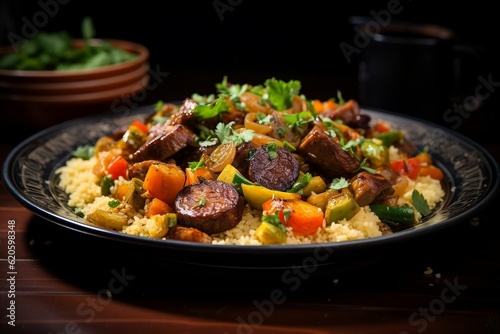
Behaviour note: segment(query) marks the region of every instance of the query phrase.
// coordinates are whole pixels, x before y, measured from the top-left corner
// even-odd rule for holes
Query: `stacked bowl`
[[[40,129],[74,118],[106,112],[118,107],[126,101],[138,97],[146,88],[149,81],[149,52],[147,48],[139,44],[121,40],[105,40],[113,46],[137,55],[134,59],[120,63],[89,69],[67,70],[63,71],[49,70],[10,70],[0,69],[0,108],[5,119],[15,123],[21,123],[31,128]],[[76,47],[83,47],[84,40],[78,39],[74,41]],[[11,48],[2,48],[0,55],[15,51]],[[92,43],[101,43],[96,38]]]

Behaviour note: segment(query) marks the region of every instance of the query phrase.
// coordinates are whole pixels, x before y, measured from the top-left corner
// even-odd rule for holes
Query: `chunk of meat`
[[[356,100],[350,99],[343,104],[334,109],[329,109],[322,112],[320,116],[326,117],[337,120],[341,120],[343,124],[344,124],[353,128],[359,128],[368,129],[369,127],[370,117],[367,115],[361,114],[361,110],[359,105]]]
[[[354,196],[354,198],[360,206],[365,206],[370,204],[373,202],[380,202],[393,194],[394,190],[390,181],[380,174],[371,174],[367,172],[360,172],[351,178],[349,187]]]
[[[183,124],[192,119],[195,117],[194,110],[194,109],[198,104],[197,102],[189,98],[186,98],[180,107],[178,112],[173,114],[167,121],[165,124],[168,126],[170,125],[174,125]]]
[[[343,150],[339,143],[334,140],[322,129],[319,126],[315,125],[311,131],[304,138],[298,148],[299,153],[310,163],[318,167],[328,178],[347,177],[351,177],[353,172],[359,168],[359,160],[351,153]]]
[[[236,154],[234,159],[232,163],[233,166],[238,169],[238,171],[244,175],[248,175],[248,171],[250,159],[250,154],[255,148],[255,146],[251,143],[253,142],[246,142],[241,144],[236,147]]]
[[[276,150],[269,151],[272,146],[268,145],[258,147],[250,160],[248,175],[250,180],[260,185],[273,190],[285,191],[292,187],[299,175],[299,163],[292,153],[283,147],[276,146]]]
[[[199,161],[203,158],[206,162],[210,155],[214,150],[217,146],[200,147],[193,143],[169,158],[182,168],[184,169],[188,167],[190,162]]]
[[[177,104],[173,103],[163,103],[159,110],[156,110],[156,108],[145,117],[144,121],[145,123],[149,123],[154,121],[155,116],[159,116],[167,118],[167,119],[172,115],[177,112],[179,107]],[[156,124],[155,126],[162,125],[160,124]]]
[[[287,142],[293,146],[297,147],[302,137],[306,134],[309,129],[307,124],[301,126],[297,126],[292,129],[288,125],[286,120],[282,112],[275,111],[271,113],[272,119],[271,117],[272,131],[267,135],[276,139]]]
[[[179,106],[172,104],[167,104],[163,105],[161,112],[167,119],[164,123],[155,124],[150,128],[147,140],[151,141],[157,137],[162,135],[167,132],[175,125],[184,124],[185,122],[194,118],[194,109],[198,104],[193,100],[188,98],[184,100],[181,106]]]
[[[178,152],[182,149],[193,143],[196,137],[195,133],[188,128],[180,124],[164,128],[164,133],[161,133],[152,139],[148,139],[139,149],[132,154],[132,162],[138,162],[146,160],[156,160],[163,161]]]
[[[187,227],[177,225],[169,229],[167,237],[168,239],[184,241],[189,241],[201,243],[211,243],[213,238],[209,235],[195,228]]]
[[[244,203],[243,199],[232,185],[222,181],[216,180],[203,180],[183,188],[178,194],[175,201],[175,208],[178,219],[178,224],[185,227],[192,227],[210,235],[228,230],[236,226],[241,220],[243,213]]]
[[[150,166],[154,163],[158,163],[158,161],[156,160],[147,160],[139,162],[131,164],[130,163],[128,170],[128,174],[130,179],[134,178],[138,178],[139,179],[144,180]]]
[[[359,104],[354,100],[351,99],[334,109],[329,109],[322,112],[320,116],[341,120],[346,125],[356,120],[356,116],[361,114]]]

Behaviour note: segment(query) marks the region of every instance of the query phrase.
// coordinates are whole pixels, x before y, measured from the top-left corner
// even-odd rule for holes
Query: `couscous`
[[[446,194],[442,186],[443,172],[432,163],[432,148],[419,149],[405,138],[404,129],[396,129],[382,120],[375,120],[361,114],[355,100],[344,101],[340,95],[327,101],[311,100],[300,94],[300,82],[269,79],[261,86],[230,84],[225,77],[217,86],[217,93],[209,96],[194,94],[180,105],[159,102],[152,113],[109,135],[101,138],[91,147],[80,147],[59,171],[60,185],[69,196],[68,205],[90,223],[119,232],[149,238],[172,239],[221,245],[307,244],[371,238],[398,231],[415,225],[439,206]]]

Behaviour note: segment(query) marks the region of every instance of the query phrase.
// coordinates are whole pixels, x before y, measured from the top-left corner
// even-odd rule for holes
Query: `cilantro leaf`
[[[367,165],[368,158],[364,158],[361,162],[359,166],[355,171],[356,172],[360,170],[364,170],[369,173],[374,174],[376,173],[376,170],[368,166]]]
[[[162,100],[158,100],[154,105],[154,112],[155,110],[157,112],[161,110],[164,105],[164,102]]]
[[[283,116],[287,124],[290,128],[297,128],[305,125],[314,120],[314,115],[309,111],[302,111],[302,112],[290,114],[286,113],[283,113]]]
[[[84,160],[89,160],[94,154],[94,146],[90,145],[84,145],[77,147],[77,148],[72,154],[74,157],[83,159]]]
[[[340,90],[337,90],[337,100],[338,100],[337,102],[338,106],[343,106],[341,105],[345,104],[345,102],[344,98],[343,98]]]
[[[197,94],[199,93],[194,93],[191,95],[191,99],[192,99],[199,104],[205,105],[210,104],[214,102],[216,98],[214,94],[205,95]]]
[[[228,111],[229,106],[227,104],[224,100],[223,98],[218,98],[213,104],[201,105],[200,104],[195,107],[193,111],[194,111],[195,117],[202,119],[209,119],[218,115],[221,113]]]
[[[205,166],[205,158],[204,160],[203,158],[198,161],[196,161],[188,162],[188,166],[191,170],[191,171],[195,172],[197,169]]]
[[[272,160],[276,158],[278,153],[277,154],[278,149],[278,145],[275,142],[271,142],[265,146],[265,149],[268,154],[270,159]]]
[[[312,174],[308,172],[306,173],[297,179],[297,180],[287,192],[298,193],[300,193],[303,188],[309,184],[309,183],[312,179]]]
[[[339,177],[341,178],[334,178],[331,183],[329,189],[334,190],[339,190],[345,188],[347,188],[349,184],[347,180],[343,177]]]
[[[292,99],[294,95],[298,95],[300,91],[301,87],[300,81],[295,80],[291,80],[287,82],[273,78],[265,80],[265,85],[267,90],[269,102],[277,109],[275,110],[281,111],[290,108],[292,105]]]
[[[254,130],[245,130],[240,133],[238,132],[231,126],[236,122],[232,121],[226,124],[222,123],[218,123],[216,126],[215,133],[220,143],[233,142],[237,146],[245,142],[248,142],[252,140],[254,136]]]
[[[108,206],[112,208],[116,208],[117,207],[121,204],[119,200],[113,199],[109,201],[108,202]]]
[[[430,208],[429,208],[427,200],[424,197],[417,189],[414,189],[412,193],[412,203],[416,210],[424,216],[430,214],[431,212]]]
[[[279,228],[282,232],[286,233],[286,228],[281,221],[279,217],[279,210],[276,210],[273,214],[263,215],[261,219],[263,221],[271,224]]]
[[[263,113],[259,112],[257,112],[257,123],[263,125],[267,125],[271,124],[272,119],[272,115],[267,115]]]
[[[227,77],[224,77],[224,79],[222,83],[216,85],[216,87],[219,93],[219,97],[229,97],[229,99],[233,101],[239,99],[239,98],[243,92],[247,91],[248,85],[246,84],[241,85],[239,84],[229,84],[227,81]]]
[[[357,146],[361,144],[364,139],[363,137],[360,137],[356,139],[351,139],[346,143],[342,145],[342,149],[345,151],[348,151],[354,154],[355,154],[354,149]]]

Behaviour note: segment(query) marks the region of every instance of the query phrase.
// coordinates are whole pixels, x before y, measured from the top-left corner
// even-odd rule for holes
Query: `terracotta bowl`
[[[86,70],[50,71],[38,71],[0,70],[0,109],[8,120],[38,129],[47,127],[73,118],[105,112],[109,112],[114,107],[120,105],[120,101],[126,101],[141,93],[146,87],[149,81],[149,52],[146,47],[132,42],[120,40],[106,40],[114,46],[139,55],[135,60]],[[75,46],[79,47],[83,45],[83,40],[75,40]],[[3,48],[0,54],[11,53],[12,49]],[[93,40],[92,43],[99,43],[99,40]]]

